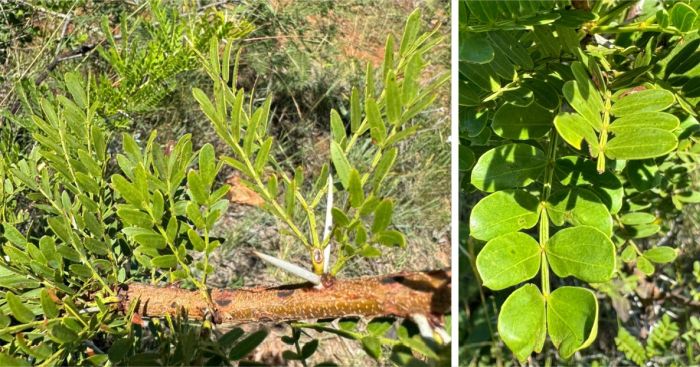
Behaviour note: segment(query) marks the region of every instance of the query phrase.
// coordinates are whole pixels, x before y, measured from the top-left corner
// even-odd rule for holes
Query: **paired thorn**
[[[258,257],[264,261],[288,273],[292,274],[308,281],[316,285],[321,285],[321,277],[318,275],[297,265],[293,264],[289,262],[254,250],[253,253]]]
[[[333,181],[332,176],[329,172],[328,177],[328,192],[326,206],[326,211],[324,229],[322,240],[324,243],[328,240],[326,247],[324,249],[323,266],[323,270],[324,274],[328,274],[330,271],[331,242],[329,238],[330,234],[333,224],[332,216],[333,198]]]
[[[425,339],[435,341],[435,333],[441,340],[443,344],[447,344],[451,342],[451,337],[444,328],[439,326],[433,327],[428,319],[425,315],[421,314],[411,314],[410,317],[418,327],[420,335]]]
[[[318,287],[322,287],[322,277],[312,272],[290,262],[254,250],[253,253],[262,260],[286,272],[306,280],[312,283]],[[323,274],[328,274],[330,271],[331,242],[329,238],[333,224],[332,220],[333,194],[333,181],[332,176],[329,172],[328,179],[328,189],[326,214],[324,226],[324,230],[322,240],[324,242],[329,241],[323,250]]]
[[[433,333],[433,329],[428,320],[426,316],[422,314],[411,314],[410,316],[411,318],[417,326],[419,330],[420,335],[425,339],[434,340]]]

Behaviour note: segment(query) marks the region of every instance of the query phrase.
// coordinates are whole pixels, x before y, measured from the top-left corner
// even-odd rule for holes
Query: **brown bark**
[[[126,311],[133,300],[138,302],[137,313],[144,318],[178,314],[184,308],[190,318],[202,320],[208,314],[220,323],[274,322],[356,316],[390,316],[407,317],[414,313],[439,317],[450,310],[451,273],[448,269],[428,272],[407,272],[381,276],[364,277],[345,280],[327,279],[323,288],[316,288],[310,283],[274,287],[246,288],[233,290],[213,289],[211,293],[213,307],[206,301],[200,292],[173,288],[164,288],[138,283],[126,285],[121,292],[121,308]]]

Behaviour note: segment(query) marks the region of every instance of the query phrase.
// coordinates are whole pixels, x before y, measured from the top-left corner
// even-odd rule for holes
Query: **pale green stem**
[[[609,91],[605,96],[604,107],[603,122],[600,134],[599,149],[598,157],[597,162],[597,170],[600,175],[605,171],[605,148],[607,144],[608,136],[608,131],[610,123],[611,97]]]
[[[550,132],[551,137],[549,144],[545,169],[545,179],[541,199],[541,214],[539,224],[539,243],[542,250],[541,259],[541,279],[543,296],[547,297],[550,292],[550,283],[549,268],[545,250],[549,237],[549,222],[547,212],[547,204],[551,191],[555,166],[556,157],[557,133],[553,128]]]

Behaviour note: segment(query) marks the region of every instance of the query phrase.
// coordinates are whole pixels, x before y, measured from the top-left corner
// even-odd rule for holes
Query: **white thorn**
[[[253,251],[255,255],[262,259],[262,260],[291,274],[295,275],[308,281],[316,285],[321,284],[321,277],[301,267],[286,261],[280,259],[257,251]]]
[[[325,274],[329,273],[330,269],[331,241],[328,237],[330,236],[330,232],[333,225],[332,215],[333,199],[333,181],[332,176],[329,172],[328,179],[328,191],[326,207],[326,213],[324,227],[323,238],[324,243],[328,238],[328,243],[324,249],[323,270]]]
[[[421,314],[411,314],[411,319],[415,322],[418,327],[420,335],[425,339],[434,340],[433,335],[433,329],[430,325],[425,315]]]

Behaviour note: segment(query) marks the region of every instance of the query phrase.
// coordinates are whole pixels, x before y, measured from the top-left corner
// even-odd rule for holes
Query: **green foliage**
[[[214,83],[213,100],[197,88],[192,92],[205,114],[213,124],[217,133],[233,152],[233,156],[221,158],[224,162],[245,175],[244,183],[261,196],[266,203],[265,208],[287,226],[296,239],[308,250],[316,274],[325,273],[324,266],[331,259],[324,259],[323,251],[332,240],[338,244],[335,263],[330,269],[331,274],[337,274],[349,259],[358,256],[374,257],[382,253],[375,246],[404,246],[406,241],[402,233],[390,228],[393,205],[391,198],[380,197],[381,183],[395,162],[397,151],[396,145],[416,132],[419,125],[411,125],[409,120],[435,100],[437,89],[449,79],[447,75],[440,76],[419,91],[415,88],[416,78],[423,74],[426,64],[422,62],[424,55],[442,40],[434,31],[419,34],[416,30],[420,20],[420,13],[416,11],[409,16],[402,40],[403,49],[394,55],[391,35],[387,42],[388,53],[384,63],[382,83],[377,86],[374,82],[374,68],[368,63],[364,89],[365,116],[356,88],[350,103],[353,114],[347,127],[334,109],[330,114],[332,138],[330,152],[332,166],[322,168],[321,175],[315,178],[311,191],[305,193],[301,168],[296,168],[292,177],[278,168],[275,173],[265,174],[266,168],[279,166],[270,152],[278,149],[268,131],[270,98],[260,107],[252,109],[252,104],[244,102],[243,89],[230,88],[229,84],[236,85],[234,72],[233,81],[229,80],[229,47],[223,54],[224,65],[220,64],[218,49],[213,45],[207,58],[201,56]],[[356,166],[347,158],[361,142],[373,140],[372,159],[369,167]],[[325,208],[334,216],[330,236],[324,236],[325,230],[317,220],[319,205],[332,189],[334,201],[332,208]],[[284,198],[284,202],[279,202],[278,197]]]
[[[417,325],[408,320],[398,321],[391,318],[381,317],[370,320],[366,325],[362,326],[359,319],[353,318],[347,318],[339,320],[337,329],[326,322],[298,324],[294,326],[335,334],[343,338],[360,342],[365,352],[374,359],[380,360],[389,352],[389,359],[395,364],[401,366],[415,366],[448,365],[450,361],[450,345],[440,344],[439,339],[426,338],[420,335]],[[445,325],[451,324],[448,316]],[[287,344],[291,344],[292,339],[286,339]],[[417,359],[416,354],[422,357]]]
[[[646,274],[653,274],[656,267],[674,261],[679,251],[666,245],[644,248],[638,243],[661,232],[661,220],[675,217],[698,194],[689,179],[680,177],[698,168],[697,96],[679,83],[679,78],[693,85],[700,78],[697,63],[690,65],[680,58],[695,55],[697,47],[697,4],[656,4],[635,15],[640,22],[617,23],[633,3],[492,1],[466,0],[459,2],[460,33],[459,54],[460,156],[469,157],[470,164],[460,165],[462,192],[484,198],[470,206],[464,253],[469,255],[469,264],[487,288],[506,291],[498,314],[498,335],[521,363],[528,359],[533,352],[542,353],[547,335],[563,360],[592,345],[597,336],[600,305],[596,294],[584,286],[610,284],[625,276],[627,262]],[[622,335],[620,345],[633,356],[637,348]],[[540,272],[540,286],[527,282]]]
[[[76,71],[64,74],[59,84],[62,93],[42,93],[41,89],[23,88],[20,93],[27,116],[16,116],[17,136],[30,135],[34,143],[25,155],[14,143],[0,159],[0,340],[0,364],[63,365],[103,364],[134,365],[226,365],[246,357],[268,337],[267,329],[247,333],[238,328],[219,336],[209,319],[196,326],[183,315],[145,322],[135,312],[136,302],[119,311],[119,285],[131,282],[168,283],[196,289],[211,303],[208,278],[214,270],[209,258],[223,240],[212,236],[217,222],[227,210],[229,187],[216,179],[226,164],[243,173],[243,182],[264,197],[265,208],[285,224],[309,253],[316,272],[337,274],[353,256],[378,256],[380,246],[406,246],[405,236],[393,226],[394,200],[381,194],[383,180],[392,171],[398,152],[397,145],[419,129],[411,119],[435,102],[437,89],[449,79],[443,74],[418,90],[417,84],[429,64],[422,58],[443,40],[436,31],[420,32],[420,12],[411,13],[399,50],[390,49],[381,73],[368,66],[363,98],[357,89],[349,102],[352,115],[347,123],[336,111],[331,112],[334,154],[309,191],[300,167],[290,174],[274,157],[279,148],[270,130],[271,96],[259,103],[254,95],[236,87],[240,49],[236,41],[248,32],[222,19],[202,18],[193,31],[177,13],[161,9],[155,1],[151,12],[158,21],[139,30],[123,18],[120,43],[111,38],[102,53],[122,82],[117,88],[106,87],[107,75],[84,78]],[[156,130],[143,138],[131,133],[116,134],[113,113],[137,112],[155,100],[139,100],[141,96],[161,99],[157,92],[184,68],[201,68],[213,79],[213,99],[196,87],[191,93],[221,139],[232,149],[232,155],[219,155],[211,143],[196,149],[189,133],[170,144],[160,144]],[[393,321],[374,320],[358,340],[373,358],[381,358],[384,345],[394,348],[398,364],[419,363],[413,352],[444,363],[449,354],[449,343],[438,344],[407,327],[397,329],[398,339],[386,335]],[[288,358],[305,361],[317,350],[319,339],[300,344],[299,327],[290,340],[297,350],[286,353]],[[333,190],[332,227],[328,236],[315,220],[327,193]],[[356,164],[350,153],[360,145],[371,146],[372,165]],[[338,244],[333,268],[322,252],[332,240]],[[220,54],[221,35],[230,36]],[[373,110],[363,113],[363,104]],[[384,138],[372,142],[377,133]],[[146,48],[134,46],[145,41]],[[172,59],[161,57],[172,52]]]
[[[648,336],[645,347],[633,336],[629,332],[623,328],[619,329],[615,342],[617,346],[625,355],[628,359],[641,366],[655,359],[655,357],[666,357],[670,348],[670,344],[678,338],[679,334],[679,327],[677,323],[672,321],[668,315],[664,315],[653,327]],[[691,321],[697,322],[697,318],[692,318]],[[689,330],[688,334],[693,332]],[[692,345],[690,349],[692,354]],[[694,360],[691,357],[690,361]]]
[[[96,95],[101,107],[100,112],[114,120],[116,126],[127,126],[132,124],[136,115],[151,111],[158,107],[161,102],[177,88],[177,77],[185,72],[200,68],[196,53],[208,50],[210,39],[227,39],[232,42],[243,38],[253,30],[251,24],[245,21],[229,21],[221,12],[209,11],[197,16],[181,16],[177,7],[156,1],[150,1],[150,22],[130,21],[126,14],[121,15],[119,24],[112,25],[107,17],[102,18],[101,29],[106,38],[105,44],[97,49],[111,70],[99,74],[95,81]],[[118,41],[115,37],[114,29],[118,29]]]

